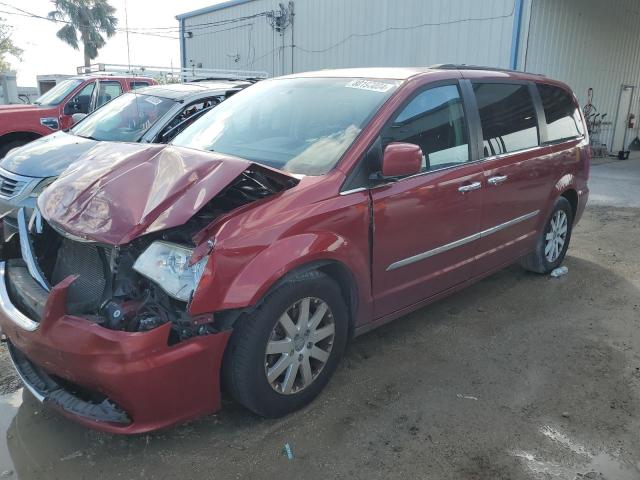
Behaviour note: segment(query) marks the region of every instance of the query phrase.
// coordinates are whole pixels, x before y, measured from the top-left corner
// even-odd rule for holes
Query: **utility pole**
[[[126,38],[127,48],[128,64],[128,68],[130,74],[131,72],[131,66],[130,51],[129,36],[128,21],[127,0],[124,0],[125,12],[125,24]]]
[[[293,0],[289,0],[289,10],[291,30],[291,74],[295,73],[294,72],[294,52],[295,48],[294,35],[294,15],[295,17],[294,8],[294,4]]]

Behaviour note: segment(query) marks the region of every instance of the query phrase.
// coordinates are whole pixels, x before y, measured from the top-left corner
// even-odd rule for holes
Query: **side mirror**
[[[417,144],[395,142],[388,145],[384,151],[382,163],[382,177],[399,177],[417,174],[421,171],[423,154],[421,149]]]
[[[87,116],[87,114],[81,113],[74,113],[72,116],[72,125],[74,125],[76,124]]]

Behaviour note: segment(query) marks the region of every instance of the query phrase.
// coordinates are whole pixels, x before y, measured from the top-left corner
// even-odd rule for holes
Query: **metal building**
[[[636,119],[640,114],[637,90],[640,85],[640,37],[636,30],[640,17],[640,3],[636,0],[402,0],[294,0],[290,2],[274,0],[232,0],[177,16],[180,25],[182,67],[193,67],[252,70],[263,70],[274,76],[296,72],[329,68],[368,66],[411,66],[444,63],[462,63],[515,69],[538,73],[567,82],[574,89],[582,105],[591,101],[600,114],[607,114],[601,128],[601,140],[612,151],[623,150],[638,135]]]

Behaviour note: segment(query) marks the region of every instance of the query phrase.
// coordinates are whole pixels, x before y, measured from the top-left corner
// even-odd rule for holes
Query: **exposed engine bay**
[[[195,245],[193,239],[196,234],[225,214],[245,205],[264,199],[295,185],[296,180],[275,175],[268,169],[252,164],[183,225],[141,236],[124,245],[107,245],[78,238],[61,231],[43,220],[29,222],[28,235],[31,254],[44,280],[52,287],[71,275],[78,275],[67,291],[67,313],[87,318],[108,329],[130,332],[144,332],[171,323],[170,343],[176,343],[192,337],[217,332],[212,316],[194,318],[187,313],[191,297],[206,263],[206,259],[193,266],[190,265],[190,255]],[[14,302],[29,316],[39,318],[46,300],[46,293],[29,274],[23,246],[14,237],[12,246],[6,245],[14,258],[8,262],[9,292]],[[163,269],[165,277],[175,273],[176,277],[195,275],[193,290],[184,290],[184,285],[179,285],[176,292],[167,287],[167,282],[176,282],[170,277],[165,284],[144,273],[155,268]],[[164,257],[153,256],[159,248]],[[141,260],[146,257],[152,257],[141,266]]]

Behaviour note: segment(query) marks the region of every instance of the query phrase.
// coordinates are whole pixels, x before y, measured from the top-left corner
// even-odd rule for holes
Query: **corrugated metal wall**
[[[631,111],[640,118],[640,36],[637,32],[640,21],[640,0],[300,0],[295,0],[295,13],[293,49],[290,26],[283,37],[270,26],[265,16],[254,15],[279,9],[279,0],[254,0],[230,7],[184,19],[186,32],[192,32],[193,38],[185,38],[185,57],[188,65],[201,63],[204,68],[229,68],[267,71],[271,75],[327,68],[367,66],[413,66],[440,63],[462,63],[503,67],[509,67],[516,4],[523,2],[522,26],[518,52],[518,69],[540,73],[565,81],[573,88],[582,104],[586,103],[589,86],[594,90],[594,105],[613,122],[616,116],[621,86],[625,84],[636,86]],[[614,130],[612,125],[603,140],[610,146]],[[629,142],[638,132],[629,132]],[[210,22],[231,21],[213,26]]]
[[[532,0],[529,31],[524,33],[521,40],[525,47],[520,50],[519,68],[540,73],[566,82],[573,88],[582,105],[586,104],[588,88],[592,87],[594,92],[593,103],[600,113],[607,113],[610,120],[615,121],[621,87],[625,84],[636,86],[631,110],[638,117],[640,113],[640,35],[637,30],[640,25],[640,1],[633,0]],[[613,133],[611,126],[603,140],[610,146]],[[627,134],[628,142],[637,135],[637,130]]]
[[[294,43],[296,48],[291,47],[291,27],[286,30],[284,39],[272,29],[264,16],[249,18],[232,23],[212,25],[206,23],[238,19],[269,11],[278,10],[279,0],[256,0],[185,19],[185,32],[192,32],[193,38],[185,38],[185,57],[188,65],[201,63],[204,68],[227,68],[264,70],[273,75],[290,73],[293,51],[293,71],[362,66],[411,66],[441,63],[465,63],[508,67],[514,18],[514,0],[295,0]]]

